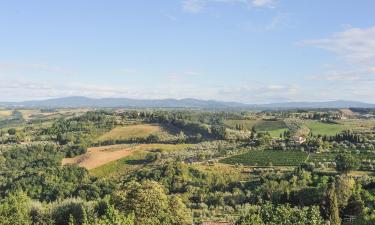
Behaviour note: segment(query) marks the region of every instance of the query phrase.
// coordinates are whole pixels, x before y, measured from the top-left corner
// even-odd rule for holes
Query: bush
[[[62,201],[63,202],[55,203],[52,207],[51,215],[56,225],[68,225],[70,216],[72,216],[77,223],[80,224],[83,222],[85,215],[86,211],[85,213],[84,203],[81,199],[73,198],[69,198]]]

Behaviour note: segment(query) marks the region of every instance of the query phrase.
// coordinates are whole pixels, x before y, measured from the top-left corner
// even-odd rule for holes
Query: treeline
[[[148,225],[152,224],[177,225],[188,225],[192,224],[192,217],[190,212],[178,196],[167,195],[162,187],[157,183],[153,181],[144,181],[140,183],[136,182],[130,182],[112,194],[100,199],[89,201],[85,201],[79,198],[69,198],[51,203],[47,203],[32,201],[24,192],[20,191],[8,194],[0,203],[0,214],[1,224],[6,225],[100,225]]]
[[[222,209],[229,214],[235,211],[242,211],[246,205],[257,206],[250,211],[246,211],[245,216],[240,218],[238,224],[277,224],[278,218],[284,218],[287,222],[280,224],[325,224],[321,221],[343,220],[347,214],[361,220],[366,217],[365,206],[372,207],[375,202],[367,190],[362,189],[361,181],[344,176],[335,178],[314,173],[298,168],[291,172],[284,173],[274,172],[259,173],[260,180],[239,181],[238,177],[227,177],[218,173],[208,173],[177,162],[161,165],[152,169],[142,169],[131,176],[127,179],[140,181],[147,180],[154,180],[163,185],[169,193],[181,195],[186,200],[187,206],[193,210],[195,218],[199,218],[209,213],[207,211]],[[276,217],[265,219],[262,209],[269,213],[273,211]],[[316,222],[302,223],[294,223],[298,221],[307,221],[312,217],[316,218]],[[248,223],[250,213],[250,218],[257,218],[259,223]],[[285,212],[288,218],[276,213],[280,210]],[[266,202],[277,205],[281,207],[268,206]],[[334,219],[330,218],[333,214],[337,214]]]
[[[64,147],[60,148],[65,151],[65,157],[74,157],[74,156],[86,153],[87,147],[91,146],[95,143],[94,139],[99,135],[114,128],[116,124],[116,120],[115,116],[108,112],[104,111],[95,111],[91,112],[88,112],[83,115],[76,117],[64,119],[60,119],[54,122],[51,127],[41,128],[37,133],[35,138],[37,141],[39,136],[48,136],[50,141],[51,140]]]
[[[64,152],[56,145],[29,145],[31,146],[13,147],[3,152],[0,158],[0,196],[4,197],[10,192],[14,190],[21,190],[25,191],[27,195],[33,199],[49,202],[70,197],[79,197],[83,199],[91,200],[103,197],[113,191],[114,185],[108,181],[100,180],[89,176],[88,172],[83,168],[68,166],[61,166],[61,161],[64,156]]]

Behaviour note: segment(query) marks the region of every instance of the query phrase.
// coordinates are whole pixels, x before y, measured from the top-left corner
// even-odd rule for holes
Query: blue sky
[[[61,1],[33,0],[0,0],[0,101],[13,101],[71,96],[145,98],[149,99],[170,98],[194,98],[253,103],[262,103],[292,101],[318,101],[342,99],[375,102],[375,12],[375,0],[329,0],[190,0],[148,1],[144,0],[130,1],[67,0]]]

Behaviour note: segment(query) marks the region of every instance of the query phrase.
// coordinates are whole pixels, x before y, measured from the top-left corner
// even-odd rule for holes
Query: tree
[[[197,142],[198,142],[202,141],[202,137],[203,139],[202,134],[198,133],[196,136],[196,138],[195,138]]]
[[[116,193],[113,200],[119,209],[127,214],[132,214],[133,212],[138,225],[154,225],[163,224],[167,225],[188,224],[187,221],[191,221],[190,217],[186,208],[182,202],[177,198],[169,199],[161,185],[154,181],[146,180],[140,183],[132,181],[125,186],[124,189]]]
[[[302,207],[304,208],[291,207],[289,204],[276,206],[269,203],[265,203],[259,207],[257,206],[253,206],[249,207],[247,213],[238,219],[235,224],[238,225],[322,225],[325,223],[319,213],[319,209],[315,206],[311,207]]]
[[[147,137],[146,141],[147,139],[147,142],[151,143],[155,143],[160,141],[160,139],[158,135],[156,134],[151,134]]]
[[[356,194],[354,195],[353,195],[349,198],[347,206],[343,209],[345,215],[358,216],[362,216],[364,212],[364,203],[360,195]]]
[[[170,215],[172,224],[177,225],[188,225],[193,223],[191,214],[182,201],[181,198],[175,195],[169,197],[169,199]]]
[[[337,178],[335,182],[335,186],[337,195],[338,206],[339,204],[340,209],[344,208],[348,203],[349,198],[353,195],[354,192],[356,187],[356,183],[354,179],[350,177],[345,176],[341,176]]]
[[[243,216],[242,216],[236,221],[235,225],[265,225],[265,223],[263,223],[262,219],[259,214],[247,214]]]
[[[341,154],[337,156],[335,162],[336,160],[336,170],[342,173],[344,173],[346,174],[353,170],[357,169],[359,166],[359,161],[355,157],[350,154]]]
[[[96,224],[99,225],[132,225],[135,223],[134,220],[134,215],[132,214],[126,217],[125,215],[121,213],[117,210],[111,205],[109,205],[104,216],[100,217]]]
[[[11,135],[15,135],[16,133],[16,129],[15,128],[12,128],[8,129],[8,134]]]
[[[225,126],[217,125],[213,125],[211,128],[211,132],[214,137],[220,139],[226,139],[227,135],[226,129]]]
[[[178,143],[185,143],[186,141],[186,136],[183,131],[180,131],[179,135],[178,136],[178,141],[177,139]]]
[[[335,185],[332,181],[331,185],[330,183],[326,192],[325,205],[325,213],[327,217],[330,222],[330,225],[339,225],[341,224],[341,220],[339,214],[339,207],[338,205],[336,192],[335,187]]]
[[[3,225],[26,225],[31,224],[31,217],[29,216],[30,210],[30,200],[27,195],[23,192],[16,192],[8,195],[4,200],[0,206],[0,223]]]

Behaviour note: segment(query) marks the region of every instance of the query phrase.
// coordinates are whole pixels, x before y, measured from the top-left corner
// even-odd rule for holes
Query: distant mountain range
[[[265,104],[248,104],[233,102],[229,102],[209,100],[202,100],[189,98],[183,99],[171,99],[149,100],[140,99],[118,98],[105,98],[97,99],[78,96],[71,97],[67,97],[52,99],[17,102],[0,102],[0,107],[25,108],[73,108],[84,107],[107,108],[125,107],[130,108],[193,108],[216,109],[232,108],[243,109],[281,109],[304,108],[348,108],[352,107],[357,108],[375,108],[375,104],[364,103],[362,102],[337,100],[339,101],[313,102],[289,102]]]

